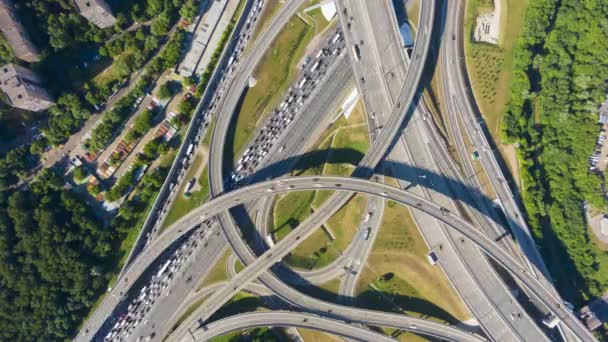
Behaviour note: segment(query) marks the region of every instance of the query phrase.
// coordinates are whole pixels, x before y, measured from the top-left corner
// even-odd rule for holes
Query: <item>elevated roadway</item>
[[[458,233],[445,229],[442,224],[427,215],[413,210],[412,215],[430,248],[434,249],[446,274],[489,336],[496,340],[507,341],[522,341],[530,338],[538,341],[547,340],[545,336],[517,302],[510,291],[502,282],[483,255],[473,246],[453,243],[460,238]],[[382,5],[369,6],[365,1],[342,1],[340,6],[346,8],[348,16],[341,12],[342,25],[346,26],[350,23],[353,28],[346,36],[347,42],[361,45],[361,59],[351,58],[357,78],[366,82],[359,82],[362,94],[371,88],[375,91],[366,99],[367,111],[376,113],[373,118],[377,126],[381,126],[386,120],[385,114],[393,103],[394,95],[404,81],[407,70],[408,58],[401,44],[402,40],[391,0],[381,1]],[[406,130],[394,147],[389,157],[433,172],[437,172],[426,143],[428,139],[417,107],[412,109],[412,118],[408,124]],[[410,182],[400,181],[401,186],[455,211],[456,207],[445,191],[438,193],[429,189],[412,187],[419,183],[425,182],[425,178]],[[436,179],[433,187],[445,187],[441,179]],[[423,174],[411,175],[412,179],[427,177]],[[401,170],[393,167],[393,174],[400,174]],[[374,86],[368,85],[375,80]]]
[[[254,184],[220,196],[196,209],[177,222],[175,227],[159,238],[154,249],[162,249],[163,245],[174,240],[185,231],[177,228],[194,226],[198,222],[235,206],[241,205],[262,196],[301,190],[337,190],[362,193],[383,197],[420,210],[434,217],[463,234],[465,238],[460,243],[472,242],[520,281],[538,298],[547,304],[556,315],[576,332],[578,324],[571,324],[578,319],[566,309],[560,298],[556,296],[534,277],[513,257],[490,238],[463,219],[440,206],[409,192],[383,184],[363,179],[338,177],[294,177]],[[298,241],[305,239],[305,231],[301,229],[302,225],[253,262],[246,260],[250,265],[231,280],[231,286],[213,295],[217,301],[209,299],[209,304],[202,308],[201,318],[216,309],[225,298],[230,298],[233,291],[237,291],[244,284],[261,275],[297,245]],[[329,305],[329,309],[335,314],[348,317],[355,322],[365,316],[374,315],[385,316],[390,314],[371,312],[365,310],[341,307],[337,305]],[[347,310],[362,311],[365,315],[359,316],[346,313]],[[322,301],[311,300],[306,307],[313,308]],[[577,333],[584,341],[587,330]],[[345,315],[339,310],[345,310]],[[403,318],[407,316],[395,315]]]
[[[321,331],[352,340],[365,342],[374,341],[382,342],[387,341],[395,342],[396,340],[385,335],[362,328],[352,326],[343,322],[308,314],[285,311],[275,311],[273,312],[256,312],[237,315],[229,318],[223,319],[205,326],[193,333],[194,341],[207,341],[215,337],[234,331],[259,327],[276,326],[306,328]]]
[[[463,125],[466,133],[480,155],[479,159],[499,200],[512,232],[525,256],[526,261],[547,288],[552,288],[557,296],[557,292],[553,286],[550,274],[538,250],[524,216],[517,202],[517,198],[509,186],[508,182],[497,160],[493,147],[486,135],[490,133],[482,127],[483,119],[478,115],[479,113],[467,74],[464,44],[464,30],[463,21],[465,9],[464,1],[452,1],[447,4],[447,12],[445,16],[445,38],[442,42],[441,54],[440,58],[443,70],[446,76],[443,88],[443,96],[447,103],[449,114],[455,121],[459,120]],[[577,340],[572,331],[565,331],[560,323],[558,328],[564,339],[568,341]],[[535,303],[540,311],[548,312],[547,308],[541,303]],[[457,138],[461,134],[459,129],[455,134]],[[579,321],[579,325],[583,328],[583,323]]]
[[[390,146],[403,120],[403,113],[412,101],[416,93],[417,86],[421,76],[428,49],[434,11],[434,1],[424,1],[422,8],[422,18],[421,23],[425,23],[418,29],[419,38],[414,49],[414,62],[408,73],[407,82],[404,84],[400,99],[396,104],[391,119],[376,139],[355,173],[360,176],[371,176],[375,167],[382,158]],[[227,212],[219,216],[222,227],[232,248],[242,261],[246,264],[253,258],[253,254],[242,240],[237,228]],[[210,176],[211,190],[213,194],[218,194],[224,191],[221,148],[219,146],[214,154],[212,145],[212,151],[210,155]],[[330,217],[350,199],[351,194],[336,194],[318,211],[309,218],[310,222],[316,221],[322,223]],[[284,285],[280,281],[273,285],[269,285],[275,278],[269,275],[266,285],[279,294],[277,287]],[[306,233],[310,234],[319,225],[301,225],[307,227]],[[284,288],[283,296],[287,295],[296,296],[297,293],[290,292],[288,287]],[[228,107],[225,115],[229,115],[234,111],[234,107]],[[216,135],[214,134],[214,144],[221,146],[216,139]],[[217,139],[223,139],[220,134]],[[289,298],[282,298],[290,302]]]

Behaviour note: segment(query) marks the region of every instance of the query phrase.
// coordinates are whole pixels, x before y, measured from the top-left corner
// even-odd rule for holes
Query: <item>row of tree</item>
[[[594,149],[600,128],[598,124],[598,106],[606,97],[608,73],[608,2],[600,0],[537,0],[529,3],[522,35],[515,48],[515,69],[509,94],[509,101],[503,125],[504,138],[519,145],[524,200],[534,234],[538,241],[560,290],[569,300],[578,303],[605,290],[608,285],[608,265],[601,262],[604,252],[599,251],[589,237],[583,207],[587,201],[597,208],[605,209],[606,205],[601,189],[602,177],[588,171],[587,159]]]
[[[134,105],[139,97],[144,96],[153,83],[156,78],[160,75],[162,71],[174,66],[181,56],[181,50],[185,40],[185,33],[181,30],[177,30],[158,57],[153,59],[145,69],[141,79],[131,92],[122,98],[115,104],[113,108],[106,113],[102,122],[92,131],[91,136],[86,142],[86,146],[89,151],[96,152],[102,150],[110,141],[119,127],[122,125],[134,110]]]

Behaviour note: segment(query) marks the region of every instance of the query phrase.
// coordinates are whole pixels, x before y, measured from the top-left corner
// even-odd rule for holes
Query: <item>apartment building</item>
[[[105,28],[113,26],[115,24],[116,20],[112,13],[111,8],[105,1],[101,0],[73,0],[74,4],[77,8],[81,15],[91,22],[97,26],[101,28]]]
[[[39,52],[31,41],[27,32],[21,23],[16,13],[14,6],[10,0],[0,0],[0,30],[12,49],[16,57],[24,61],[33,62],[40,60],[40,54]]]
[[[53,106],[55,102],[42,85],[41,79],[36,74],[30,70],[15,64],[11,63],[0,67],[0,88],[4,93],[7,100],[11,106],[31,111],[38,112]]]

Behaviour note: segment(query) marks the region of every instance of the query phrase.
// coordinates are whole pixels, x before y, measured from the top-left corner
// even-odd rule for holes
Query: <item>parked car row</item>
[[[344,40],[341,32],[337,30],[326,42],[314,57],[308,57],[302,68],[301,75],[288,90],[281,103],[272,112],[259,130],[256,137],[250,144],[238,160],[234,170],[230,176],[230,182],[238,183],[246,177],[252,174],[261,162],[275,146],[276,141],[301,110],[304,102],[310,95],[326,74],[328,69],[344,49]],[[277,151],[282,153],[283,146]]]
[[[597,165],[599,161],[601,154],[602,147],[606,140],[606,136],[604,131],[603,129],[598,138],[594,152],[589,158],[590,167],[590,171],[594,171],[597,169]]]

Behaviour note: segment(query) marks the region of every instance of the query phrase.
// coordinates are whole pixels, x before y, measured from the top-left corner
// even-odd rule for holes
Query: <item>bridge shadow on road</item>
[[[358,169],[354,177],[365,178],[366,175],[383,175],[395,178],[407,184],[406,189],[419,186],[427,188],[449,197],[466,205],[484,215],[481,205],[492,210],[487,217],[505,229],[510,234],[503,234],[495,239],[496,241],[508,237],[512,238],[511,226],[522,230],[515,218],[507,217],[501,208],[490,198],[476,189],[457,180],[424,168],[400,162],[385,159],[376,169]],[[306,153],[288,158],[262,168],[251,176],[243,180],[242,184],[253,183],[289,175],[300,176],[308,169],[321,166],[328,162],[326,155],[332,154],[331,163],[346,163],[355,164],[363,158],[363,154],[356,150],[347,148],[341,149],[333,149],[329,148]],[[265,237],[259,236],[254,223],[242,206],[231,209],[232,217],[238,217],[237,221],[245,237],[249,242],[264,241]],[[266,247],[264,243],[249,243],[254,246],[254,251],[261,254]],[[302,279],[295,280],[291,277],[283,277],[289,284],[302,283]],[[580,284],[584,284],[583,278],[578,274],[571,275],[580,280]],[[293,166],[293,170],[290,174],[283,171]],[[570,265],[574,269],[572,260],[568,260]],[[284,271],[279,272],[284,275]]]

